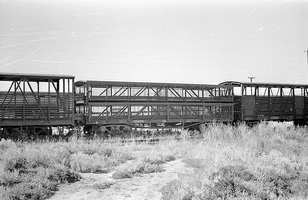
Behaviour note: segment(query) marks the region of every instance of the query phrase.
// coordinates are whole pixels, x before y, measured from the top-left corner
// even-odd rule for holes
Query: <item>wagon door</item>
[[[305,106],[304,101],[305,100],[303,96],[295,96],[295,119],[303,119],[304,117],[304,110]]]
[[[255,120],[255,96],[253,95],[244,95],[242,101],[243,120]]]

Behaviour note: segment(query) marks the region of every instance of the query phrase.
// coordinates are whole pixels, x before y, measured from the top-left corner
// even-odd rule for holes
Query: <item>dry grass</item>
[[[1,154],[0,159],[3,163],[3,171],[0,177],[0,183],[1,199],[45,199],[51,195],[56,191],[59,184],[67,182],[73,182],[77,181],[81,178],[78,172],[107,172],[127,160],[133,159],[129,152],[122,148],[106,144],[102,145],[101,141],[97,140],[93,141],[78,141],[76,140],[68,142],[35,142],[29,143],[13,142],[9,140],[2,140],[0,143]]]
[[[107,180],[100,183],[97,183],[93,185],[93,188],[98,190],[102,190],[108,188],[116,182],[114,181]]]
[[[178,199],[264,199],[307,199],[308,195],[308,140],[307,129],[303,127],[286,127],[283,124],[275,128],[272,124],[261,123],[251,129],[243,124],[236,127],[225,125],[215,125],[207,127],[203,127],[202,132],[205,140],[194,143],[193,147],[189,148],[185,147],[186,153],[183,160],[188,166],[194,168],[194,174],[183,175],[176,181],[169,184],[162,189],[163,199]]]
[[[114,178],[127,178],[138,174],[158,172],[163,171],[162,164],[175,159],[175,154],[165,151],[172,148],[173,142],[157,145],[148,145],[144,144],[140,145],[124,146],[120,143],[109,144],[105,143],[99,139],[94,140],[72,140],[68,142],[15,142],[8,140],[1,140],[0,145],[1,152],[0,160],[3,164],[3,171],[0,177],[0,190],[1,194],[0,199],[45,199],[54,194],[60,184],[67,182],[73,182],[77,181],[81,178],[78,172],[89,173],[106,173],[116,169],[116,167],[130,160],[134,159],[131,165],[125,165],[114,174]],[[107,183],[102,185],[97,185],[98,189],[106,188],[111,185]],[[139,154],[134,154],[134,152],[139,152]]]
[[[144,149],[137,155],[134,161],[127,165],[125,165],[119,168],[113,173],[112,177],[116,179],[129,178],[131,178],[136,175],[148,173],[152,173],[164,171],[162,164],[172,161],[176,159],[176,154],[174,151],[174,146],[173,142],[167,141],[166,141],[154,146],[150,146],[152,147],[141,145],[136,147],[140,150],[140,149]]]
[[[183,140],[177,141],[173,139],[165,140],[155,145],[148,145],[144,144],[124,146],[119,143],[107,144],[98,139],[89,141],[81,140],[74,140],[67,142],[38,142],[26,143],[7,141],[0,141],[0,160],[3,164],[3,172],[0,177],[0,199],[45,199],[52,195],[61,183],[78,181],[80,179],[79,172],[105,173],[114,170],[113,179],[129,178],[146,173],[151,173],[163,171],[163,164],[176,159],[182,159],[188,167],[194,168],[194,174],[182,174],[179,179],[162,188],[163,198],[169,200],[200,199],[308,199],[308,130],[304,127],[289,127],[282,125],[275,127],[271,124],[261,123],[251,129],[242,123],[237,126],[221,125],[222,124],[201,127],[201,134],[203,139],[189,140],[192,133],[195,139],[199,137],[198,133],[183,132],[182,136]],[[93,186],[98,189],[108,188],[114,182],[107,182]]]

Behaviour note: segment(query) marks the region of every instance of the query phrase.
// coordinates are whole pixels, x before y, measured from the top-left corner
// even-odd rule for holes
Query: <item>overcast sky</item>
[[[271,1],[243,0],[244,1],[225,0],[96,0],[0,0],[0,72],[11,73],[38,73],[74,75],[79,80],[141,81],[160,82],[201,83],[217,83],[228,80],[249,81],[248,76],[256,76],[255,82],[268,82],[301,83],[308,84],[307,54],[303,51],[308,49],[308,0]]]

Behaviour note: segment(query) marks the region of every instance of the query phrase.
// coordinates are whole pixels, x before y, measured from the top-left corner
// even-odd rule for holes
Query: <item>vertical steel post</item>
[[[71,112],[70,111],[71,98],[70,89],[70,79],[69,78],[67,79],[68,83],[68,100],[67,98],[68,102],[68,114],[67,112],[69,118]]]
[[[290,88],[292,89],[292,93],[293,105],[292,103],[293,109],[293,119],[296,117],[295,112],[296,114],[295,103],[295,88],[294,87]]]
[[[271,110],[270,112],[271,106],[271,101],[270,97],[271,87],[268,86],[267,90],[268,88],[268,120],[270,120],[271,114]]]
[[[59,81],[60,83],[60,80],[57,81],[57,87],[56,85],[57,89],[56,87],[57,99],[57,105],[58,109],[60,109],[61,103],[60,88],[59,84],[60,85]]]
[[[165,100],[168,101],[168,86],[166,85],[164,85],[165,91]]]
[[[26,99],[25,92],[25,77],[22,78],[23,82],[23,92],[22,90],[23,96],[23,121],[25,124],[25,119],[26,115],[25,110]]]
[[[244,106],[243,102],[244,100],[244,87],[242,83],[241,85],[241,121],[244,121]]]
[[[14,105],[16,106],[17,101],[16,98],[16,94],[17,96],[16,92],[17,88],[17,84],[16,83],[18,82],[14,81]]]
[[[63,78],[63,87],[62,85],[63,89],[63,95],[64,109],[66,106],[66,104],[65,91],[66,93],[65,86],[66,88],[65,83],[65,78]]]
[[[51,99],[50,92],[50,83],[51,79],[49,77],[48,79],[48,121],[50,124],[50,117],[51,119],[50,114],[50,97]]]
[[[204,122],[205,118],[205,106],[203,101],[202,108],[202,119]]]
[[[38,103],[40,107],[40,92],[39,81],[37,81],[37,89]]]
[[[128,122],[131,123],[131,117],[132,119],[131,112],[131,104],[129,103],[127,104],[128,108]]]
[[[283,97],[282,99],[283,95],[283,87],[280,87],[280,117],[282,120],[283,116],[283,112],[284,114],[283,108],[283,104],[282,106],[283,102]]]
[[[74,118],[75,120],[75,109],[74,111],[75,107],[75,89],[74,78],[70,79],[72,80],[72,117],[73,123],[75,123]]]
[[[167,105],[167,118],[166,116],[167,123],[170,119],[170,110],[169,112],[170,106],[168,102]]]

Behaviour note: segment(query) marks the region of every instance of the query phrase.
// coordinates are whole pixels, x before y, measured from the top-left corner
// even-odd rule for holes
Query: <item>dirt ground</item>
[[[83,179],[75,183],[63,185],[61,186],[54,196],[51,197],[50,200],[151,200],[157,200],[161,199],[162,195],[159,190],[168,183],[178,178],[178,174],[193,172],[192,168],[187,168],[184,163],[180,160],[176,160],[167,163],[163,165],[165,171],[156,173],[147,174],[143,174],[132,178],[124,179],[118,179],[116,180],[111,177],[113,172],[103,174],[81,173]],[[103,189],[104,183],[112,183],[109,188]]]

